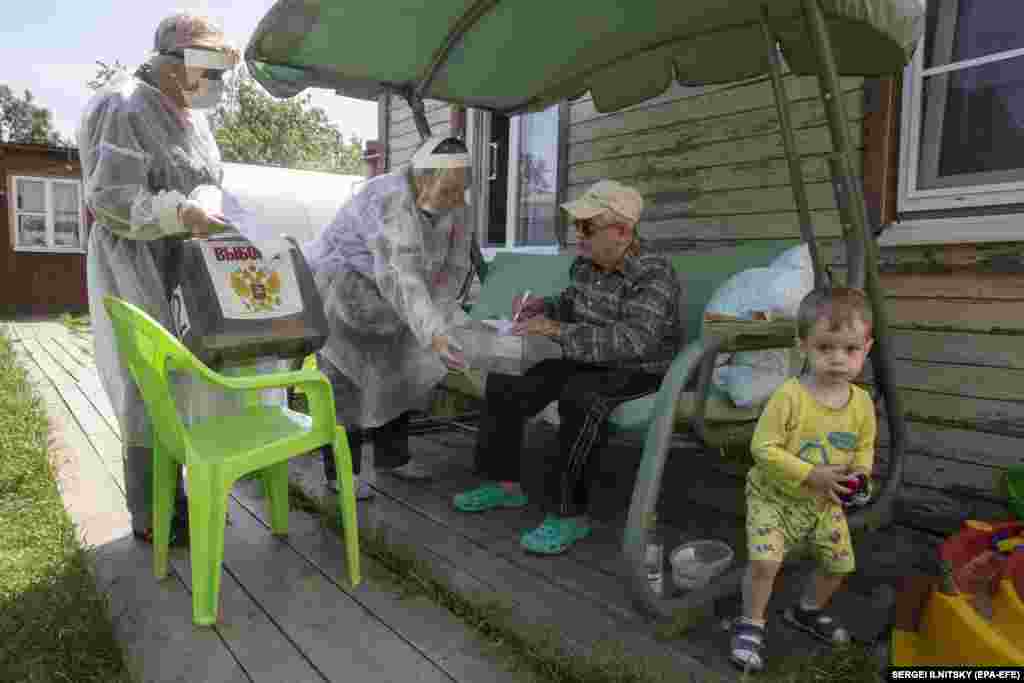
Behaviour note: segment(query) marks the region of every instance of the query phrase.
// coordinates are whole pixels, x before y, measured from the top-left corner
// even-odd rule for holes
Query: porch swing
[[[875,338],[870,365],[885,408],[890,440],[885,477],[875,500],[849,515],[850,529],[876,529],[893,522],[894,505],[903,474],[906,433],[902,403],[893,383],[893,344],[877,266],[877,250],[868,222],[861,184],[854,170],[853,151],[839,76],[886,77],[899,72],[908,61],[923,31],[923,8],[917,0],[732,0],[666,3],[655,0],[590,0],[586,3],[551,3],[544,0],[436,0],[415,11],[398,2],[355,3],[350,0],[279,0],[260,23],[245,52],[252,75],[275,97],[290,97],[311,86],[330,88],[345,96],[369,99],[394,93],[406,98],[422,139],[431,135],[422,103],[428,98],[509,115],[542,110],[559,101],[575,99],[590,91],[597,111],[607,114],[662,94],[674,80],[689,87],[733,82],[770,75],[803,243],[808,244],[816,288],[830,284],[814,232],[782,74],[782,55],[793,74],[817,76],[833,147],[828,158],[847,252],[847,285],[864,289],[872,305]],[[711,377],[717,355],[736,351],[787,348],[794,344],[795,323],[791,320],[726,322],[703,321],[671,365],[657,394],[620,410],[620,427],[646,430],[643,454],[628,515],[623,547],[634,601],[649,615],[668,619],[682,610],[696,610],[739,589],[741,565],[682,597],[662,598],[651,589],[645,567],[645,551],[674,431],[689,431],[708,447],[749,444],[758,414],[734,415],[714,407]],[[739,249],[720,279],[756,264]],[[387,27],[385,49],[368,26]],[[695,381],[696,391],[683,393]]]

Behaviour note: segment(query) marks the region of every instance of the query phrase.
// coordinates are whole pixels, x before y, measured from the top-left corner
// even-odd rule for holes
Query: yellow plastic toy
[[[891,634],[892,666],[1024,666],[1024,606],[1018,590],[1024,583],[1024,553],[1015,550],[1008,558],[992,552],[992,540],[1001,528],[1017,534],[1020,524],[993,524],[972,521],[965,523],[963,531],[945,542],[941,551],[944,573],[940,586],[933,585],[924,591],[903,590],[897,601],[897,623]],[[1018,535],[1003,540],[1008,548],[1017,548],[1024,539]]]

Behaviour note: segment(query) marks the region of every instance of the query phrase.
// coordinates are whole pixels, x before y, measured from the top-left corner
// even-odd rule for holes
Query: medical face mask
[[[221,102],[224,92],[224,81],[201,78],[194,89],[190,90],[183,89],[183,96],[187,107],[194,109],[207,109],[215,107]]]
[[[225,71],[233,67],[233,61],[229,56],[219,52],[189,48],[183,51],[183,59],[186,69],[204,69],[194,88],[187,89],[183,87],[183,96],[187,106],[193,109],[209,109],[217,106],[222,99],[225,89],[225,85],[222,79]],[[217,78],[209,78],[210,74]]]

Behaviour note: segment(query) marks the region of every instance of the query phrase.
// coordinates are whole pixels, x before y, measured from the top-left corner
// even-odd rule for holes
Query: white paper
[[[510,334],[513,326],[517,324],[516,322],[510,320],[498,319],[490,319],[481,321],[484,324],[496,330],[497,334],[500,336],[506,336]]]
[[[259,213],[247,209],[235,195],[211,185],[198,186],[188,197],[197,202],[210,214],[222,216],[227,223],[263,253],[264,257],[269,259],[288,249],[292,245],[282,237],[280,228],[270,221],[262,220]]]

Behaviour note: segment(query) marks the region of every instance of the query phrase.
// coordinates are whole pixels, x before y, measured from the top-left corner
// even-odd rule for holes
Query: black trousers
[[[406,412],[389,422],[375,428],[363,429],[355,427],[347,428],[346,431],[352,456],[353,474],[359,476],[361,469],[361,449],[363,442],[369,440],[374,444],[374,463],[376,468],[389,469],[399,467],[408,463],[410,459],[408,434],[411,412]],[[329,480],[337,480],[337,474],[334,461],[329,449],[323,448],[322,452],[325,476]]]
[[[603,443],[607,436],[607,417],[621,403],[656,392],[663,376],[636,370],[607,368],[560,359],[547,359],[535,365],[522,376],[489,373],[486,383],[486,401],[481,420],[475,452],[475,463],[478,476],[495,481],[521,481],[521,451],[525,421],[557,399],[561,423],[559,429],[559,450],[545,480],[545,493],[556,514],[567,516],[586,513],[593,467],[588,467],[595,445]]]

